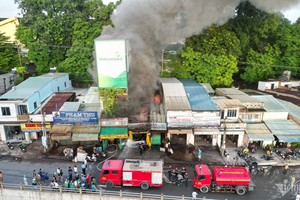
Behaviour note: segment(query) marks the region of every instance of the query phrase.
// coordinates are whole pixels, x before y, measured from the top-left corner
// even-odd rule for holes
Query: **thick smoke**
[[[129,95],[131,105],[138,109],[142,105],[154,94],[154,91],[157,87],[157,82],[159,77],[161,56],[162,51],[169,43],[178,41],[195,34],[199,34],[203,29],[214,23],[220,25],[226,23],[228,19],[235,15],[235,9],[242,0],[123,0],[112,16],[114,27],[106,27],[101,35],[109,35],[113,38],[125,38],[129,40],[130,47],[129,80]],[[250,0],[254,5],[267,11],[277,11],[280,9],[287,8],[300,0]]]

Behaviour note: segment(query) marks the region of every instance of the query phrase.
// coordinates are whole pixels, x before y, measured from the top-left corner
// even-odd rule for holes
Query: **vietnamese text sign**
[[[79,112],[71,111],[59,111],[57,112],[53,112],[53,122],[56,123],[70,123],[74,124],[79,123],[99,123],[98,117],[98,113],[96,112],[83,112],[77,111]]]
[[[20,124],[21,128],[22,131],[27,132],[31,132],[42,131],[43,129],[43,127],[41,123],[23,123],[25,124]],[[45,123],[45,125],[44,129],[48,131],[49,131],[51,127],[50,124],[51,123]]]
[[[128,126],[128,118],[111,118],[103,119],[102,117],[101,121],[101,125],[102,127],[117,126]]]

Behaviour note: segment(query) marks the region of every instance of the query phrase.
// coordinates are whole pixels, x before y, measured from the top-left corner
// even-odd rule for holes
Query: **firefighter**
[[[171,173],[171,181],[174,182],[177,180],[177,175],[175,170],[173,169]]]

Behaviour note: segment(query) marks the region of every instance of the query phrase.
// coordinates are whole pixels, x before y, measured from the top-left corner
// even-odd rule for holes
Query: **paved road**
[[[295,186],[294,188],[300,192],[300,168],[290,168],[290,169],[287,175],[282,175],[283,168],[274,168],[268,173],[263,173],[253,174],[252,178],[256,185],[256,191],[247,193],[245,196],[239,196],[235,194],[225,193],[209,193],[204,195],[199,192],[198,191],[199,197],[203,197],[217,199],[240,200],[251,200],[255,199],[260,200],[276,200],[278,199],[295,200],[295,194],[289,190],[290,178],[293,174],[296,178]],[[32,176],[32,170],[41,168],[50,174],[55,172],[57,167],[61,167],[65,173],[65,175],[69,166],[73,167],[75,163],[59,160],[24,160],[20,162],[12,161],[7,158],[0,160],[0,170],[4,172],[4,183],[14,183],[18,184],[23,181],[23,176],[28,175],[29,184]],[[165,183],[162,188],[151,188],[145,193],[150,193],[172,195],[177,195],[179,196],[184,195],[190,197],[193,189],[191,180],[187,188],[184,184],[178,187],[174,185]],[[121,188],[114,188],[111,190],[118,190],[134,192],[145,192],[138,188],[123,187]],[[186,165],[189,171],[189,174],[192,174],[192,166]],[[94,170],[94,175],[99,178],[99,170]],[[81,163],[76,163],[80,173],[81,171],[80,167]],[[172,166],[176,168],[176,165]],[[94,169],[96,169],[95,165]]]

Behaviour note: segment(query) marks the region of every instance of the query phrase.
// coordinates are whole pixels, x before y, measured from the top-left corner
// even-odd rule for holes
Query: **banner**
[[[53,112],[53,122],[56,123],[68,123],[72,124],[85,123],[99,123],[98,114],[98,112],[92,112],[68,111],[55,111],[57,112]]]
[[[42,124],[40,123],[27,123],[23,124],[20,124],[21,128],[22,131],[27,132],[35,132],[42,131],[43,129]],[[45,123],[45,125],[44,129],[47,131],[49,131],[51,128],[50,123]]]

